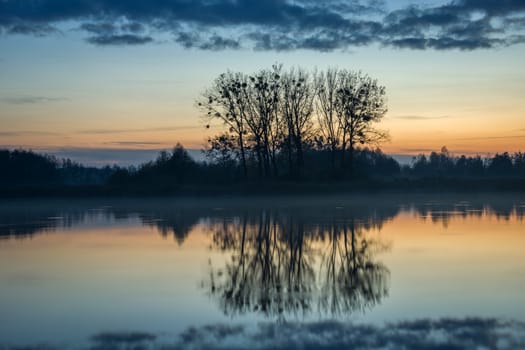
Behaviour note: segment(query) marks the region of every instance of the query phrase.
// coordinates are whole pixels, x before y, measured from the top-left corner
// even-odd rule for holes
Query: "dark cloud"
[[[15,24],[7,28],[5,33],[10,34],[31,35],[39,37],[42,37],[52,33],[58,32],[58,30],[52,26],[45,24],[31,24],[22,23],[18,24]]]
[[[136,22],[115,23],[102,21],[100,22],[88,22],[80,25],[79,29],[93,35],[87,37],[86,41],[92,44],[101,46],[132,45],[140,45],[153,42],[154,40],[151,36],[139,34],[145,31],[144,25],[140,23]]]
[[[198,46],[201,50],[212,50],[217,51],[215,50],[234,49],[239,49],[241,46],[238,40],[226,38],[217,35],[213,35],[207,40]]]
[[[238,38],[226,37],[216,34],[210,36],[206,35],[204,36],[200,35],[197,31],[193,32],[189,31],[180,31],[175,35],[174,41],[181,45],[182,47],[187,48],[195,48],[203,50],[207,50],[216,51],[228,49],[241,49],[241,43]]]
[[[90,37],[85,40],[92,44],[100,46],[108,46],[131,45],[141,45],[153,42],[155,40],[149,36],[143,36],[131,34],[120,34],[116,35],[112,34],[110,35],[99,35]]]
[[[525,15],[525,2],[505,1],[485,1],[475,2],[467,0],[459,0],[441,6],[425,7],[412,6],[390,13],[385,17],[386,23],[384,30],[389,34],[383,38],[383,44],[400,48],[445,50],[452,49],[468,50],[483,49],[516,44],[521,40],[516,40],[516,36],[520,37],[525,28],[522,22]],[[497,20],[503,23],[511,21],[518,23],[513,27],[496,25]]]
[[[141,23],[137,22],[132,22],[130,23],[126,23],[121,25],[121,30],[125,32],[138,33],[144,32],[145,30],[145,28]]]
[[[525,2],[521,0],[463,0],[459,1],[457,6],[465,11],[469,11],[476,10],[481,11],[493,16],[498,15],[503,15],[522,12],[521,13],[525,12]]]
[[[428,39],[424,38],[409,38],[393,40],[390,44],[393,46],[400,48],[419,49],[430,49],[445,50],[449,49],[472,50],[484,48],[487,49],[504,43],[500,40],[494,39],[457,39],[450,37],[443,37],[435,39],[433,38]]]
[[[92,22],[88,23],[84,23],[80,25],[80,29],[85,31],[91,33],[99,35],[106,35],[115,33],[117,30],[117,25],[116,27],[113,23],[105,22]]]
[[[158,34],[170,34],[181,47],[208,50],[238,49],[245,47],[261,50],[290,50],[303,49],[321,51],[346,50],[356,46],[375,44],[407,49],[462,50],[486,49],[525,42],[525,2],[521,0],[454,0],[443,5],[425,6],[414,5],[388,12],[384,1],[372,0],[349,1],[337,0],[318,1],[308,0],[147,0],[122,1],[102,0],[2,0],[0,4],[0,28],[7,34],[14,33],[40,35],[48,34],[65,21],[81,22],[80,29],[88,34],[87,42],[97,45],[134,45],[151,43]]]

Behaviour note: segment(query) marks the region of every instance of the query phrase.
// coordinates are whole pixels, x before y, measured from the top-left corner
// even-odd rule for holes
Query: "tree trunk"
[[[349,147],[349,155],[348,168],[350,177],[353,178],[354,172],[353,174],[354,160],[354,152],[355,148],[352,142],[350,142]]]
[[[258,168],[258,176],[260,180],[262,177],[262,165],[263,161],[262,158],[260,141],[258,140],[257,139],[256,146],[256,152]]]
[[[336,147],[334,143],[332,141],[330,153],[331,153],[331,175],[333,179],[336,175],[335,167],[335,163]]]
[[[302,176],[302,172],[304,163],[304,159],[302,143],[302,139],[300,135],[299,135],[295,137],[296,141],[296,153],[297,171],[296,176],[299,180]]]
[[[288,156],[289,174],[290,177],[293,177],[293,168],[292,149],[292,143],[291,136],[289,133],[287,140]]]
[[[343,137],[341,151],[341,171],[342,177],[344,177],[346,168],[345,160],[346,150],[346,138],[344,135]]]
[[[239,136],[239,141],[241,153],[241,160],[243,171],[244,176],[246,179],[247,175],[247,169],[245,151],[243,137],[241,132]]]

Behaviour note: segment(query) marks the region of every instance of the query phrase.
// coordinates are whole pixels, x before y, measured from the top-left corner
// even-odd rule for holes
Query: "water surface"
[[[518,195],[410,196],[365,195],[348,197],[277,197],[233,199],[160,199],[22,200],[0,202],[0,348],[39,345],[78,348],[168,347],[173,348],[335,348],[352,345],[359,348],[397,348],[401,346],[437,349],[446,344],[468,349],[480,346],[505,349],[525,347],[525,224],[525,201]]]

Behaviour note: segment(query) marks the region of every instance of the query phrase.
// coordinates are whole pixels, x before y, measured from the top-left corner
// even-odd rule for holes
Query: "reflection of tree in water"
[[[178,243],[182,244],[196,224],[202,220],[216,221],[226,217],[237,217],[244,203],[237,203],[217,212],[213,207],[196,205],[190,206],[183,204],[173,205],[168,201],[151,200],[129,201],[120,201],[107,206],[101,206],[99,201],[54,201],[50,200],[13,204],[0,203],[0,239],[25,238],[59,229],[67,229],[96,222],[100,224],[140,219],[144,225],[156,228],[160,234],[166,237],[173,236]],[[381,225],[385,220],[395,216],[400,209],[409,210],[424,218],[447,226],[450,220],[455,217],[463,218],[493,216],[498,219],[523,221],[525,214],[525,201],[496,196],[482,201],[460,202],[446,200],[404,204],[395,201],[382,203],[375,200],[368,208],[352,207],[352,216],[360,218],[359,225],[361,229],[367,230],[375,225]],[[316,208],[315,212],[300,216],[304,226],[310,229],[314,226],[324,224],[327,219],[334,215],[334,206]],[[254,224],[253,213],[261,208],[251,204],[250,225]],[[222,236],[216,247],[228,243],[228,236]],[[345,218],[339,218],[335,215],[337,221]],[[233,235],[231,239],[238,240]]]
[[[262,211],[256,216],[245,215],[232,221],[226,221],[216,224],[213,228],[214,247],[233,253],[223,269],[211,269],[210,280],[210,290],[212,297],[217,299],[222,310],[229,315],[257,312],[270,316],[302,315],[316,311],[325,314],[349,313],[355,311],[363,311],[379,303],[388,294],[389,268],[374,260],[375,253],[386,250],[387,246],[370,238],[363,227],[371,225],[369,220],[360,221],[356,219],[334,218],[328,221],[318,217],[316,222],[306,213],[300,214]]]
[[[75,208],[59,207],[55,208],[51,207],[39,207],[37,208],[25,208],[21,210],[16,210],[19,208],[11,208],[8,210],[0,210],[0,239],[14,238],[19,239],[31,238],[35,235],[46,233],[53,232],[58,228],[67,229],[80,225],[87,222],[104,221],[112,220],[111,214],[104,210],[90,210],[86,208]]]
[[[197,222],[199,221],[201,213],[199,211],[191,210],[187,210],[179,208],[178,210],[164,210],[138,214],[141,220],[142,220],[143,224],[151,227],[155,227],[163,237],[173,236],[178,244],[182,244],[185,240]]]
[[[320,271],[321,289],[319,304],[321,309],[332,314],[345,313],[356,311],[364,311],[381,302],[382,298],[388,295],[390,273],[387,267],[380,262],[374,261],[374,254],[388,249],[388,246],[367,236],[360,224],[351,218],[348,222],[334,224],[326,229],[330,235],[326,249],[326,253],[322,255],[322,262]]]
[[[435,201],[437,202],[430,201],[423,203],[414,203],[405,209],[411,210],[424,220],[428,219],[435,224],[440,224],[447,229],[452,218],[461,218],[465,219],[474,217],[479,219],[490,216],[500,220],[508,221],[512,219],[522,221],[525,216],[525,205],[521,202],[517,202],[504,197],[497,197],[489,202],[491,203],[479,202],[461,201],[457,202]]]
[[[225,271],[211,271],[211,291],[213,295],[220,295],[219,301],[224,312],[233,314],[254,311],[270,314],[279,314],[286,310],[290,312],[298,312],[311,304],[308,300],[314,280],[314,273],[311,262],[309,262],[310,248],[303,242],[304,234],[299,226],[287,231],[283,231],[283,222],[277,222],[276,216],[271,213],[262,211],[257,217],[244,217],[233,222],[221,224],[213,237],[215,245],[222,249],[232,251],[232,261],[226,265]]]

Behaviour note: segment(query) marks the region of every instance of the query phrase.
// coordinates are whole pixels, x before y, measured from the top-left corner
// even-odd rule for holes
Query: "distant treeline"
[[[98,186],[106,184],[111,176],[117,168],[116,166],[112,168],[108,166],[102,168],[88,167],[72,161],[68,159],[59,159],[51,155],[39,154],[32,151],[19,149],[20,150],[0,150],[0,188],[55,186]]]
[[[390,156],[383,153],[379,149],[357,148],[353,155],[353,166],[351,172],[334,172],[331,152],[313,147],[304,149],[304,175],[298,180],[292,170],[286,167],[286,153],[276,155],[276,166],[283,164],[278,176],[271,179],[259,176],[257,159],[248,158],[245,165],[249,176],[246,178],[244,166],[238,161],[229,157],[221,157],[209,156],[206,161],[200,162],[193,159],[181,145],[177,144],[172,151],[162,151],[156,159],[136,167],[107,166],[102,168],[88,167],[67,159],[58,159],[52,156],[39,154],[28,150],[0,150],[0,188],[6,189],[80,187],[93,187],[116,188],[132,192],[137,188],[142,189],[141,193],[147,192],[148,188],[163,188],[172,189],[186,185],[223,187],[241,184],[253,185],[259,183],[292,183],[327,184],[334,183],[351,184],[413,182],[430,179],[436,182],[450,183],[450,180],[480,180],[525,179],[525,154],[520,152],[512,154],[502,153],[489,158],[460,156],[451,156],[445,147],[439,152],[432,152],[429,156],[421,155],[415,157],[411,165],[402,165]]]
[[[229,157],[209,157],[207,162],[200,163],[193,160],[179,143],[171,152],[162,152],[156,160],[144,164],[137,169],[119,169],[109,178],[112,185],[133,184],[191,183],[198,184],[228,184],[246,181],[251,182],[318,182],[322,183],[358,181],[363,184],[369,181],[387,181],[405,179],[474,179],[525,178],[525,153],[507,153],[497,154],[489,159],[478,156],[451,156],[445,147],[439,152],[432,152],[429,156],[421,155],[415,157],[411,165],[402,165],[390,156],[385,154],[380,149],[357,148],[354,153],[352,163],[354,164],[352,171],[338,172],[339,168],[332,169],[332,154],[324,149],[306,148],[304,154],[304,174],[300,180],[296,180],[294,172],[286,167],[286,153],[278,154],[275,161],[280,166],[279,176],[271,180],[258,177],[258,168],[257,159],[247,159],[246,166],[251,177],[245,178],[243,166],[239,162]]]
[[[405,175],[419,177],[436,177],[441,178],[446,177],[450,178],[465,177],[502,177],[506,178],[513,177],[525,177],[525,153],[519,152],[512,154],[505,152],[494,156],[490,158],[483,158],[479,156],[472,157],[468,157],[464,155],[457,157],[450,155],[446,147],[443,147],[440,153],[432,152],[430,156],[420,155],[415,158],[411,166],[404,167],[402,173]]]

